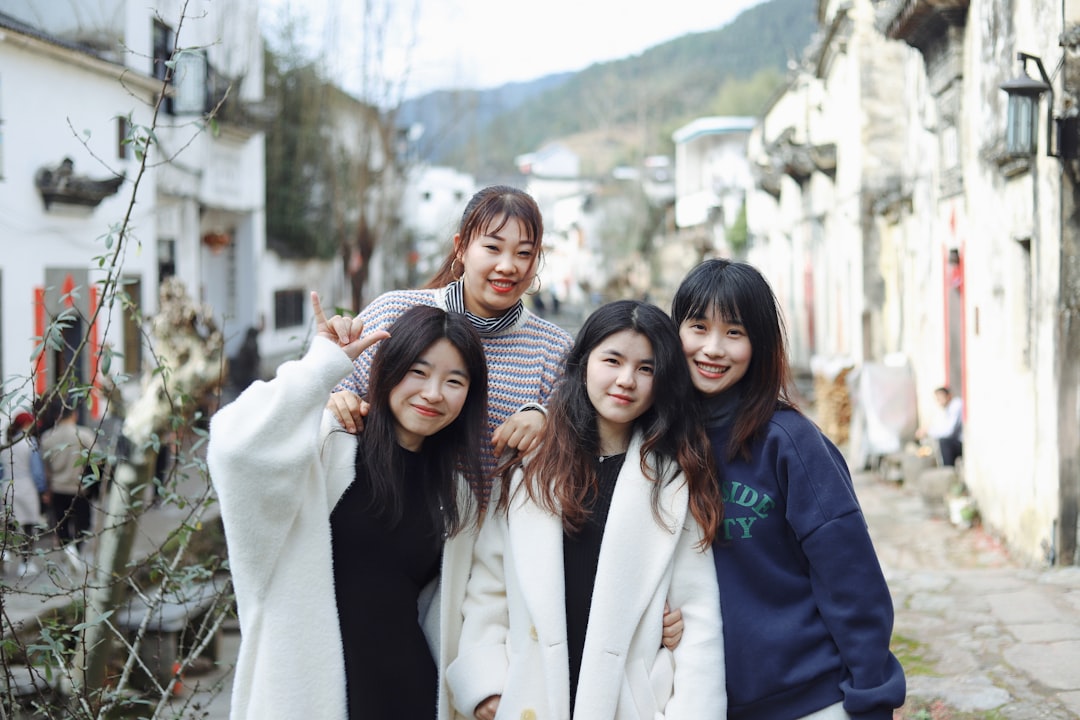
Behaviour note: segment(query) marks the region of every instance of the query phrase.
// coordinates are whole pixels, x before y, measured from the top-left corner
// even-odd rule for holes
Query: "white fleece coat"
[[[719,599],[711,548],[699,551],[700,529],[688,511],[688,490],[680,478],[662,485],[661,504],[668,527],[661,527],[653,517],[650,502],[651,484],[640,470],[640,438],[635,435],[617,481],[603,536],[581,666],[574,715],[577,720],[703,720],[726,717],[725,671]],[[478,703],[491,695],[502,694],[497,718],[568,719],[570,695],[565,607],[562,521],[529,502],[524,491],[514,494],[508,514],[489,512],[475,547],[459,653],[446,672],[456,710],[470,717]],[[685,632],[674,653],[661,647],[664,600],[683,612]],[[515,488],[521,481],[520,472],[512,483]]]
[[[274,381],[253,383],[237,399],[217,412],[211,420],[208,462],[213,484],[219,497],[239,615],[241,642],[232,695],[231,716],[234,720],[331,720],[347,718],[344,665],[333,578],[330,513],[354,478],[356,438],[342,430],[325,406],[332,388],[354,368],[346,354],[331,342],[317,336],[304,359],[282,364]],[[418,611],[440,672],[439,709],[432,708],[432,718],[453,718],[445,690],[444,669],[456,650],[474,533],[467,529],[445,543],[442,560],[440,602],[429,602],[440,589],[433,583],[423,595]]]

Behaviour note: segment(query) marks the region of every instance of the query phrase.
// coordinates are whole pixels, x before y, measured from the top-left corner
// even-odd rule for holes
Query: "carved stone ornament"
[[[116,193],[126,178],[124,174],[103,180],[95,180],[88,177],[74,174],[72,158],[65,157],[57,166],[40,168],[35,175],[35,184],[39,191],[46,210],[54,203],[94,208],[105,198]]]

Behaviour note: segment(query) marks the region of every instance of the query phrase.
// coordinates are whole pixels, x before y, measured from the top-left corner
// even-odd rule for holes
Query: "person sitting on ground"
[[[941,413],[928,428],[919,428],[916,432],[916,437],[920,439],[929,438],[935,440],[939,448],[942,464],[947,467],[955,466],[956,459],[962,455],[963,446],[962,439],[962,426],[963,404],[961,398],[953,396],[949,387],[943,386],[935,389],[935,398],[942,409]]]

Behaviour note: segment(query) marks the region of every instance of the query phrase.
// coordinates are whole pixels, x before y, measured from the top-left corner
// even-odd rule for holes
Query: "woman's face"
[[[407,450],[418,451],[426,437],[433,435],[453,422],[461,412],[468,395],[470,380],[466,365],[458,349],[448,340],[440,339],[427,348],[412,365],[404,377],[390,392],[389,405],[394,418],[398,443]]]
[[[458,257],[464,269],[463,275],[464,301],[467,310],[480,317],[489,318],[501,316],[517,303],[530,285],[534,275],[535,259],[539,249],[536,243],[528,239],[523,223],[513,217],[498,231],[491,230],[473,238],[462,248],[462,238],[455,236],[455,242],[458,246]],[[498,227],[502,217],[497,217],[489,228]]]
[[[586,366],[586,386],[589,398],[596,411],[601,451],[620,452],[628,442],[634,422],[653,405],[653,383],[655,363],[651,342],[642,334],[629,330],[624,330],[605,337],[589,355]]]
[[[734,386],[746,375],[752,356],[752,348],[744,327],[739,323],[727,322],[712,309],[705,317],[699,318],[688,318],[680,324],[679,334],[695,388],[707,397],[716,396]]]

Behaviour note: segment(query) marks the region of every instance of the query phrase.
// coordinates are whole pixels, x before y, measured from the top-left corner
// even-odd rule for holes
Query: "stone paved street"
[[[1036,720],[1080,718],[1080,567],[1045,569],[1026,567],[1014,561],[993,537],[979,528],[962,530],[935,516],[915,490],[863,473],[855,474],[856,487],[893,595],[896,612],[894,648],[908,674],[908,703],[894,715],[897,720]],[[202,718],[206,720],[228,720],[230,672],[240,640],[234,623],[225,627],[220,648],[220,667],[187,678],[165,717]],[[165,507],[144,515],[140,536],[144,543],[163,536],[180,521],[180,514]],[[6,597],[6,613],[31,613],[43,610],[43,598],[11,594]]]
[[[933,515],[923,499],[911,489],[876,479],[872,474],[858,474],[855,482],[897,609],[893,645],[908,674],[908,701],[895,717],[914,720],[977,718],[1021,720],[1080,717],[1080,567],[1041,569],[1024,567],[1012,560],[998,542],[979,528],[962,530]]]

